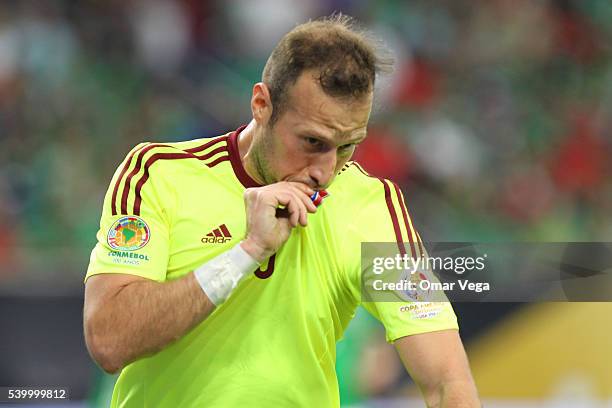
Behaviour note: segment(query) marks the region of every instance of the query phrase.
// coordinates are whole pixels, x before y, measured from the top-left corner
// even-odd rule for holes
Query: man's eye
[[[351,150],[351,148],[355,147],[355,144],[347,144],[339,147],[340,152],[346,152]]]
[[[317,150],[322,149],[323,149],[325,145],[324,144],[321,140],[311,137],[305,137],[304,140],[308,148],[317,149]]]

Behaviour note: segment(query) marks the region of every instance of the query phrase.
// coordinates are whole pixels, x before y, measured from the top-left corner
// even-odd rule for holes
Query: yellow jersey
[[[360,252],[361,242],[396,242],[401,251],[410,251],[414,257],[423,253],[422,243],[410,220],[400,188],[391,181],[370,176],[356,162],[347,162],[327,191],[329,195],[315,214],[309,214],[308,226],[294,228],[285,244],[254,274],[244,279],[225,302],[185,336],[154,355],[137,360],[123,369],[116,383],[112,400],[112,407],[336,407],[340,404],[335,367],[336,345],[360,303],[383,323],[389,342],[408,335],[457,327],[456,317],[449,303],[439,304],[434,315],[418,316],[396,302],[362,302]],[[237,146],[238,135],[242,129],[214,138],[174,143],[141,143],[134,148],[115,172],[105,198],[96,247],[92,251],[87,277],[104,273],[131,274],[162,282],[179,278],[235,245],[246,236],[246,221],[243,193],[245,188],[259,186],[243,169]]]

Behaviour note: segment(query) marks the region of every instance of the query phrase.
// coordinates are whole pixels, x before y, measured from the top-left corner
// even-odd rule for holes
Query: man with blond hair
[[[360,244],[367,241],[393,242],[416,257],[424,254],[421,240],[410,219],[401,193],[396,183],[371,176],[350,158],[356,146],[365,139],[376,75],[391,67],[368,37],[354,28],[349,17],[335,16],[299,25],[284,36],[273,51],[264,68],[262,82],[254,84],[251,99],[252,121],[234,131],[214,138],[175,143],[143,143],[135,147],[117,169],[106,195],[98,238],[86,276],[84,320],[85,335],[90,354],[107,373],[121,372],[113,394],[112,407],[338,407],[340,403],[335,368],[335,346],[360,304],[385,325],[387,340],[395,345],[409,373],[421,389],[428,407],[475,407],[480,405],[457,328],[456,318],[449,303],[434,304],[426,318],[392,302],[366,302],[361,296]]]

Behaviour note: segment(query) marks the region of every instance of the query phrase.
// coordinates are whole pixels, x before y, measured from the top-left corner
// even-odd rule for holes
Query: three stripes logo
[[[202,243],[207,244],[214,243],[214,244],[227,242],[231,240],[232,236],[225,224],[222,224],[210,232],[204,237],[201,240]]]

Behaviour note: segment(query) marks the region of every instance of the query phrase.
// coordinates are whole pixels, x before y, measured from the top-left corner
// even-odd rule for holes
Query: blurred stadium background
[[[396,72],[381,81],[367,142],[360,147],[356,157],[369,172],[400,182],[423,240],[586,241],[612,242],[612,2],[601,0],[442,0],[434,1],[298,0],[8,1],[0,1],[0,386],[56,385],[70,387],[73,406],[105,406],[114,379],[98,370],[86,355],[81,330],[82,280],[95,239],[104,191],[116,166],[131,147],[142,140],[173,141],[225,133],[248,121],[251,85],[257,82],[266,57],[280,36],[297,23],[338,10],[356,17],[386,42],[396,57]],[[456,304],[479,390],[487,407],[612,407],[612,307],[607,303],[558,303],[554,304]],[[389,407],[418,395],[374,320],[361,310],[337,350],[343,405]]]

